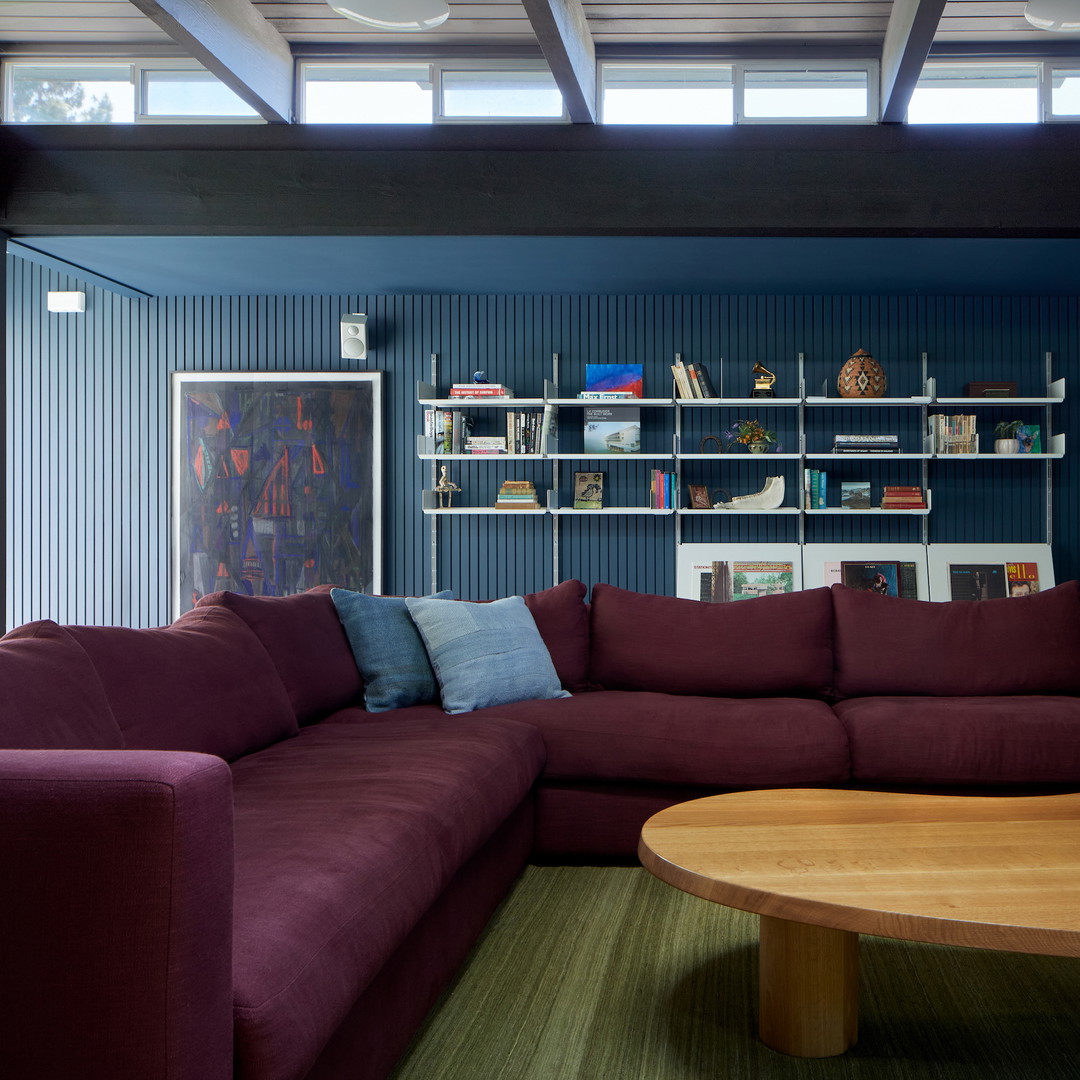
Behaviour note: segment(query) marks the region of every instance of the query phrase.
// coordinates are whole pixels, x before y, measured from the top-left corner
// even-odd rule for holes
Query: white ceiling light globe
[[[435,28],[445,22],[449,15],[448,5],[442,0],[339,0],[330,4],[332,10],[350,19],[374,28],[391,31],[417,31]]]
[[[1073,32],[1080,31],[1080,0],[1028,0],[1024,14],[1028,22],[1039,29],[1057,32]]]

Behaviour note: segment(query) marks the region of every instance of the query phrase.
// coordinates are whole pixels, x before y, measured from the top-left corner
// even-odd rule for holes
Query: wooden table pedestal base
[[[768,1047],[786,1054],[805,1057],[825,1057],[843,1054],[857,1040],[858,978],[858,934],[848,931],[838,930],[761,915],[759,933],[759,1037]]]

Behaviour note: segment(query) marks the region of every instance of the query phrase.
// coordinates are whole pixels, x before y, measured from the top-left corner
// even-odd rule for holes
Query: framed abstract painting
[[[224,589],[254,595],[290,595],[327,582],[371,594],[382,590],[382,373],[180,373],[172,375],[172,521],[171,588],[173,618],[194,606],[201,596]]]

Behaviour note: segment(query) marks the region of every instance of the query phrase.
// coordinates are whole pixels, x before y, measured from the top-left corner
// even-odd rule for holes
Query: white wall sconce
[[[83,291],[48,291],[47,296],[47,308],[49,312],[66,313],[84,313],[86,308],[86,297]]]

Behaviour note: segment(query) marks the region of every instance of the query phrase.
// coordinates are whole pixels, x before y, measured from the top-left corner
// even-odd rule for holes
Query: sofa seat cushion
[[[525,724],[461,718],[450,723],[442,713],[437,720],[392,720],[356,725],[320,725],[303,730],[298,737],[234,763],[235,843],[234,984],[238,1077],[274,1080],[303,1076],[352,1004],[460,868],[528,796],[544,761],[543,742],[535,728]]]
[[[17,627],[0,640],[0,701],[4,702],[0,718],[0,749],[82,749],[107,750],[124,748],[125,742],[97,673],[85,651],[63,627],[48,619]]]
[[[633,781],[725,787],[768,786],[846,781],[850,775],[846,734],[832,710],[823,702],[799,698],[711,698],[643,692],[599,691],[566,699],[524,702],[473,712],[469,718],[499,717],[530,722],[542,732],[548,753],[544,779],[586,781]]]
[[[280,680],[263,646],[244,622],[225,608],[193,608],[168,627],[144,629],[74,625],[66,628],[93,662],[128,749],[173,750],[208,753],[231,760],[297,734],[296,720]]]
[[[1080,782],[1080,697],[1027,695],[1022,696],[958,697],[895,696],[847,699],[834,707],[850,737],[853,778],[857,780],[906,783],[1013,784]]]
[[[1080,694],[1080,585],[1074,580],[1033,596],[974,601],[933,602],[883,596],[834,584],[836,691],[846,697],[919,694],[960,697],[1019,694]]]
[[[592,589],[590,678],[607,690],[636,690],[724,697],[767,697],[827,694],[832,681],[832,599],[826,588],[756,598],[731,604],[711,604],[693,600],[638,593],[599,583]]]
[[[233,592],[219,592],[200,598],[197,608],[224,607],[244,621],[259,639],[270,657],[284,685],[299,724],[304,725],[319,720],[328,713],[361,699],[363,684],[348,639],[331,598],[331,585],[316,587],[306,592],[285,597],[249,596]]]

